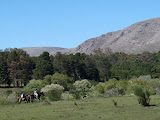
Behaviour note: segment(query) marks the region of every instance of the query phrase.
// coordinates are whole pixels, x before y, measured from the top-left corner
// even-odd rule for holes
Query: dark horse
[[[39,92],[41,93],[38,93],[38,98],[36,98],[36,96],[34,94],[30,95],[30,101],[33,102],[35,100],[39,100],[40,101],[41,96],[45,96],[43,92]]]

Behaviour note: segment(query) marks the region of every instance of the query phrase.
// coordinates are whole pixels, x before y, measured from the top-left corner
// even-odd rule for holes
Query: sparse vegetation
[[[151,100],[150,104],[152,105],[156,105],[157,106],[144,107],[138,104],[137,103],[137,97],[134,96],[130,97],[126,96],[107,98],[99,97],[101,98],[91,98],[83,100],[76,100],[78,101],[72,100],[68,101],[68,100],[49,102],[50,101],[37,103],[27,104],[20,104],[4,105],[0,105],[1,109],[0,110],[0,119],[3,120],[9,119],[16,120],[21,119],[25,120],[32,119],[42,120],[47,119],[55,119],[59,120],[63,119],[76,120],[83,120],[81,119],[90,120],[97,120],[101,119],[108,120],[113,120],[118,118],[118,120],[130,119],[131,120],[146,120],[146,118],[149,120],[159,119],[160,117],[160,113],[159,115],[160,109],[160,97],[156,95],[157,96],[151,96]],[[115,107],[113,102],[110,100],[112,99],[118,103],[118,107]]]

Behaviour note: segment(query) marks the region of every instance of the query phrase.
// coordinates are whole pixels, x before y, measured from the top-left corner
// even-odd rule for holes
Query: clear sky
[[[82,43],[86,40],[92,38],[97,37],[108,32],[116,31],[124,28],[134,23],[145,20],[153,18],[160,17],[160,0],[0,0],[0,49],[11,48],[34,47],[55,47],[72,48],[77,46]]]

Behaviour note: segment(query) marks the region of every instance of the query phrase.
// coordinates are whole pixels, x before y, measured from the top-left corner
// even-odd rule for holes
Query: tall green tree
[[[26,84],[31,78],[32,72],[32,68],[31,66],[32,64],[30,56],[24,51],[20,49],[18,49],[14,48],[16,49],[11,49],[9,52],[7,60],[8,67],[9,65],[8,69],[10,73],[10,76],[13,81],[15,87],[15,84],[19,87],[20,82],[22,87],[22,83]]]
[[[107,53],[104,52],[100,49],[99,49],[95,51],[94,50],[95,54],[94,56],[95,62],[99,71],[99,73],[101,81],[107,81],[109,79],[110,75],[110,70],[112,65],[111,64],[109,60],[109,56],[107,56],[112,54],[109,52],[110,53],[106,52]]]
[[[50,59],[50,56],[48,52],[43,52],[40,56],[36,58],[35,62],[36,66],[36,69],[33,70],[33,78],[36,79],[43,79],[44,76],[48,75],[52,75],[53,73],[53,67],[52,63]]]
[[[8,84],[9,87],[11,83],[11,80],[9,76],[9,74],[7,62],[7,57],[6,59],[7,55],[6,52],[2,52],[1,50],[0,55],[0,84]]]

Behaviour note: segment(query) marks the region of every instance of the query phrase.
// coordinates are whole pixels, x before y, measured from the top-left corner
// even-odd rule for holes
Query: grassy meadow
[[[51,104],[45,104],[44,102],[26,103],[17,104],[5,105],[0,105],[0,120],[56,120],[108,120],[160,120],[160,96],[156,95],[157,96],[151,96],[151,106],[147,107],[142,107],[142,106],[138,104],[136,96],[124,96],[120,97],[100,98],[89,98],[78,100],[66,100],[51,102]],[[113,104],[112,100],[115,100],[117,103],[117,107]]]

